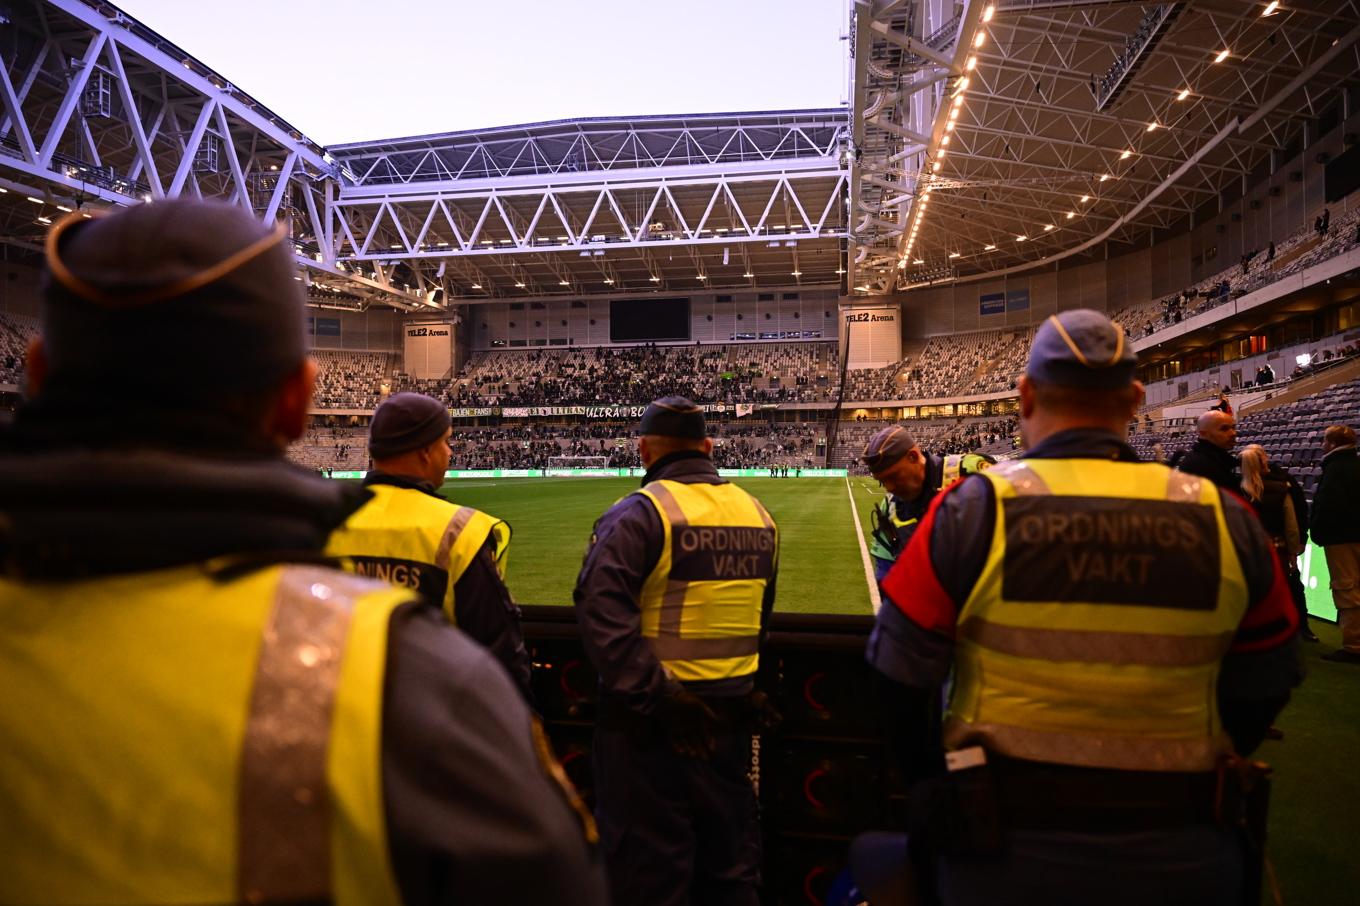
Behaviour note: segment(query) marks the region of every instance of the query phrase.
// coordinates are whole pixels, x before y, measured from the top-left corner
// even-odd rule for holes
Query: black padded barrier
[[[757,685],[770,696],[785,719],[777,730],[754,738],[752,771],[762,807],[765,906],[819,906],[844,867],[849,840],[860,831],[902,828],[906,788],[911,777],[931,770],[938,717],[927,698],[883,679],[864,662],[864,651],[873,618],[776,613],[772,616]],[[581,648],[571,607],[524,606],[524,632],[534,665],[534,692],[550,735],[568,774],[588,801],[593,803],[590,756],[597,678]]]

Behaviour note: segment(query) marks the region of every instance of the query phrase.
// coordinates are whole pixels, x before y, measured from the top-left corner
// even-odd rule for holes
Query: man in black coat
[[[1360,664],[1360,517],[1360,461],[1357,457],[1356,431],[1348,426],[1334,425],[1325,430],[1323,444],[1322,476],[1315,494],[1310,525],[1313,541],[1323,547],[1330,576],[1330,585],[1342,633],[1342,647],[1323,658],[1330,661]]]
[[[1210,410],[1199,417],[1197,424],[1198,440],[1175,466],[1181,471],[1208,478],[1221,488],[1238,489],[1237,460],[1230,454],[1236,440],[1235,419],[1231,414],[1216,410]]]
[[[1277,461],[1269,461],[1266,478],[1284,484],[1296,517],[1301,543],[1307,541],[1309,521],[1308,517],[1309,507],[1303,488],[1291,473]],[[1299,616],[1299,635],[1304,641],[1318,642],[1319,638],[1309,627],[1305,591],[1297,563],[1291,562],[1282,562],[1285,572],[1285,576]],[[1281,554],[1282,561],[1288,559],[1287,555]]]

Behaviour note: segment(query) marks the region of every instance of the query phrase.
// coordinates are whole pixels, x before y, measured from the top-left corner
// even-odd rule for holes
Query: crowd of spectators
[[[319,409],[358,410],[373,410],[382,399],[384,383],[390,383],[393,356],[384,352],[358,352],[313,350],[312,355],[319,367],[314,403]]]
[[[357,471],[367,469],[369,461],[367,450],[367,429],[346,427],[312,427],[289,448],[288,455],[291,460],[312,469]]]
[[[833,342],[805,343],[657,346],[544,349],[519,352],[496,351],[476,353],[453,380],[416,380],[398,374],[398,387],[439,397],[452,407],[642,404],[673,392],[704,402],[751,403],[825,402],[831,399],[836,373],[836,347]]]
[[[930,337],[921,350],[885,367],[848,371],[845,399],[849,401],[880,401],[918,399],[941,399],[1015,389],[1034,330],[1001,329]]]
[[[8,312],[0,312],[0,385],[21,385],[26,351],[29,341],[40,332],[38,319],[29,316]]]
[[[636,424],[632,422],[549,425],[527,420],[495,427],[457,428],[450,439],[452,469],[543,469],[560,457],[602,457],[609,467],[640,467],[636,446]],[[735,423],[711,422],[710,429],[715,442],[714,460],[721,468],[755,468],[779,465],[798,467],[821,466],[820,444],[825,442],[822,423]],[[313,427],[288,451],[292,461],[313,469],[359,471],[368,468],[367,428]]]

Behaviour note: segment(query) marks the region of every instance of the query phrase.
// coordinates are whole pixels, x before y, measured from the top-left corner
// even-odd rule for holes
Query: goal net
[[[608,468],[609,461],[607,456],[599,455],[580,455],[576,456],[553,456],[548,459],[547,467],[551,469],[601,469]]]

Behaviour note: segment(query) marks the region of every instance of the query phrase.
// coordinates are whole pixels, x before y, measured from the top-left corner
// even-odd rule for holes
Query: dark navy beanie
[[[690,400],[679,396],[670,396],[653,401],[646,409],[641,420],[640,434],[698,440],[706,438],[706,427],[703,411]]]
[[[284,230],[267,226],[243,208],[225,203],[184,199],[142,204],[90,219],[75,213],[53,227],[47,240],[42,329],[52,384],[96,389],[116,380],[121,391],[177,402],[268,389],[301,367],[306,355],[305,293],[297,277],[298,266]]]
[[[384,459],[427,446],[440,438],[451,425],[451,419],[448,411],[441,402],[420,393],[402,392],[390,396],[379,405],[374,414],[370,425],[369,452],[374,459]]]

